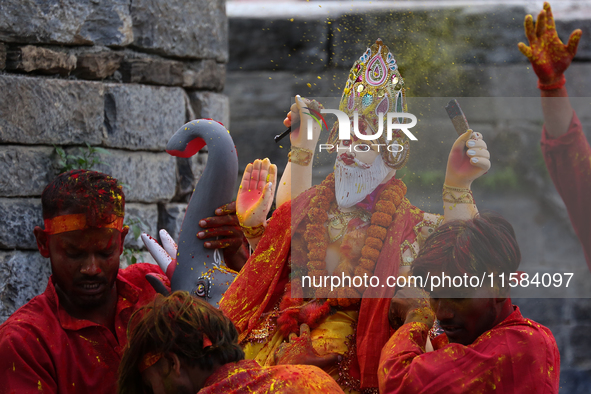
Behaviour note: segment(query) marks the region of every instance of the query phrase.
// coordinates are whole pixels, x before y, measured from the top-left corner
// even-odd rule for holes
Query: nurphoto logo
[[[338,126],[339,140],[351,140],[351,122],[348,116],[345,112],[335,109],[328,109],[322,108],[319,112],[307,107],[310,111],[310,118],[308,118],[308,132],[307,136],[308,140],[313,140],[312,127],[312,120],[316,121],[320,126],[328,128],[325,120],[322,114],[333,114],[337,116]],[[403,112],[388,112],[386,126],[386,141],[392,141],[393,130],[400,130],[412,141],[419,140],[408,130],[417,124],[417,119],[415,115]],[[359,127],[359,116],[357,111],[353,112],[353,131],[356,139],[364,141],[374,141],[381,137],[384,132],[384,113],[379,113],[378,129],[376,133],[367,135],[360,132]],[[352,148],[350,144],[346,149],[358,152],[364,152],[370,150],[370,146],[377,146],[378,153],[381,146],[385,146],[390,152],[400,152],[405,148],[401,145],[397,144],[356,144]],[[330,150],[336,148],[331,144],[320,144],[320,151],[324,150]],[[410,119],[410,123],[403,123],[404,119]],[[344,148],[337,147],[339,150]]]

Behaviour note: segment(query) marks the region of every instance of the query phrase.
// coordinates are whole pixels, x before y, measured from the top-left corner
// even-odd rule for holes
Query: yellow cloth
[[[331,353],[336,353],[342,355],[346,354],[350,345],[351,338],[354,337],[358,316],[358,311],[338,311],[334,314],[329,316],[317,327],[310,332],[313,346],[317,353],[321,356]],[[244,348],[246,359],[252,359],[262,366],[270,366],[275,365],[274,355],[279,346],[286,340],[277,329],[274,334],[268,341],[263,343],[253,342],[248,342]],[[336,380],[339,378],[337,366],[334,366],[325,371]],[[358,392],[348,390],[344,387],[340,387],[347,393],[353,394]]]

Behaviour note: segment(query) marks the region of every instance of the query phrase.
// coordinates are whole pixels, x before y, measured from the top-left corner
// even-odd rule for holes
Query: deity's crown
[[[392,140],[387,142],[386,124],[388,112],[406,112],[406,102],[404,82],[398,69],[397,62],[387,46],[378,38],[374,44],[355,62],[351,70],[340,101],[339,110],[345,112],[352,120],[355,110],[359,114],[359,124],[364,120],[372,133],[376,134],[379,129],[380,112],[383,114],[383,133],[374,143],[390,145],[398,144],[404,147],[401,152],[391,152],[383,145],[380,150],[386,164],[392,168],[398,169],[404,166],[409,156],[409,144],[405,134],[398,130],[393,131]],[[338,123],[336,123],[330,133],[328,143],[336,147],[338,143]],[[403,123],[403,118],[396,118],[395,122]],[[350,131],[353,135],[353,127]]]

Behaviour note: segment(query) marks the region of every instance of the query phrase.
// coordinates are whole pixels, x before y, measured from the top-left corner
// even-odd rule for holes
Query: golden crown
[[[385,163],[392,168],[399,169],[405,165],[409,157],[409,143],[405,135],[399,130],[394,130],[392,141],[386,141],[386,125],[388,112],[407,112],[404,82],[399,72],[397,62],[387,46],[383,43],[381,39],[377,39],[375,43],[355,62],[351,70],[340,101],[339,110],[345,112],[352,120],[354,112],[358,112],[360,123],[365,122],[364,126],[360,125],[360,128],[369,128],[371,134],[376,134],[379,129],[380,112],[382,114],[383,134],[377,139],[377,143],[386,145],[399,144],[404,148],[399,152],[391,152],[384,147],[379,151],[383,154]],[[329,136],[328,143],[336,147],[338,143],[338,123],[334,124]],[[397,118],[395,122],[403,123],[403,118]]]

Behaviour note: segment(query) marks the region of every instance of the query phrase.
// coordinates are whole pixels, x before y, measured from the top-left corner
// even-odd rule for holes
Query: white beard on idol
[[[368,165],[355,158],[355,164],[347,165],[337,157],[335,164],[335,190],[336,202],[340,208],[348,208],[362,201],[368,195],[375,190],[378,186],[393,169],[389,167],[383,162],[381,153],[379,154],[372,164]]]

